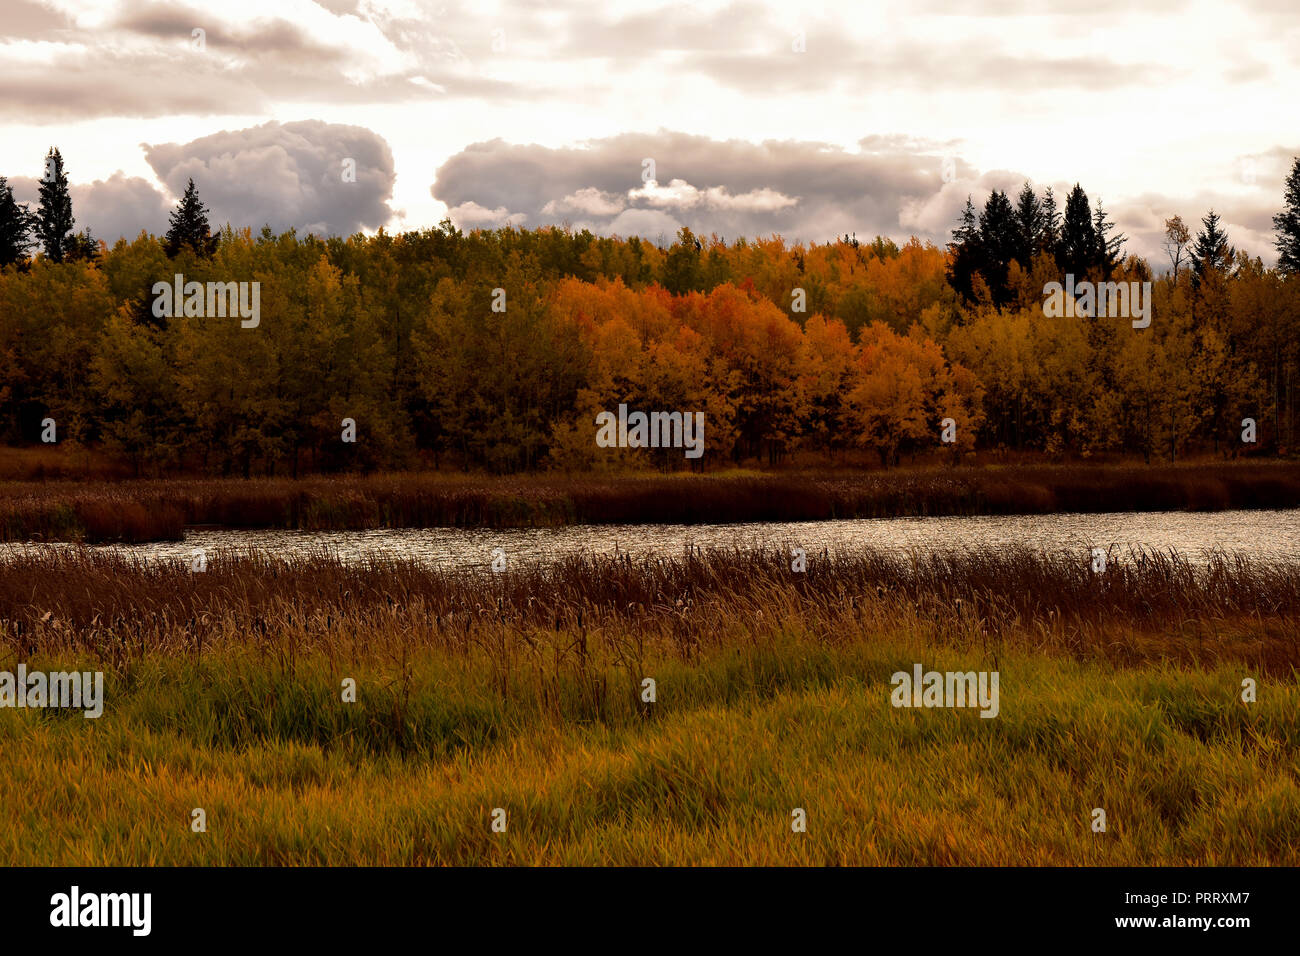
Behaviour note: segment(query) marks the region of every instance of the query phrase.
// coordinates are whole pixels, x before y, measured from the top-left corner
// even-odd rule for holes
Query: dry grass
[[[811,555],[807,574],[791,573],[783,553],[755,551],[694,553],[658,560],[580,558],[493,575],[439,571],[393,560],[348,567],[325,555],[283,562],[261,554],[212,556],[206,573],[83,550],[34,549],[0,563],[0,666],[104,668],[108,682],[106,714],[95,722],[62,712],[0,710],[6,774],[0,777],[0,863],[365,864],[1300,864],[1299,570],[1219,557],[1200,567],[1170,554],[1115,558],[1096,576],[1082,557],[1016,551],[943,556]],[[1002,712],[992,721],[969,711],[897,710],[888,705],[889,675],[918,663],[937,670],[999,670]],[[1259,702],[1245,705],[1238,696],[1243,676],[1260,681]],[[209,833],[189,832],[191,808],[208,811]],[[1091,833],[1091,809],[1106,808],[1111,831]],[[808,811],[809,833],[790,832],[792,808]],[[508,811],[507,834],[489,830],[492,808]],[[342,703],[341,680],[357,680],[358,702]],[[657,680],[658,701],[641,700],[642,678]]]
[[[1140,466],[1123,465],[926,468],[899,471],[598,477],[472,477],[424,473],[301,479],[187,479],[122,482],[0,482],[0,540],[141,541],[179,539],[186,525],[323,530],[352,530],[385,527],[520,527],[570,524],[780,521],[939,515],[1300,507],[1300,464]]]

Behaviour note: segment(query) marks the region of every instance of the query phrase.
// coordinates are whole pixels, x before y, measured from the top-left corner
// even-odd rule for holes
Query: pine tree
[[[1016,216],[1019,233],[1019,242],[1016,259],[1026,271],[1031,267],[1032,259],[1038,252],[1041,246],[1046,225],[1046,211],[1029,184],[1025,183],[1018,197]]]
[[[1102,202],[1099,198],[1093,220],[1096,245],[1095,260],[1096,264],[1101,270],[1103,276],[1108,276],[1118,264],[1120,251],[1128,237],[1123,234],[1110,236],[1115,223],[1107,220]]]
[[[65,254],[66,262],[79,261],[96,262],[100,259],[99,241],[93,237],[92,232],[89,227],[68,238]]]
[[[75,221],[67,186],[67,180],[60,151],[55,146],[47,152],[45,170],[39,189],[39,206],[37,216],[37,231],[47,257],[56,262],[64,262],[69,246],[69,239]]]
[[[975,208],[969,194],[958,226],[953,231],[953,239],[947,246],[951,256],[947,277],[950,285],[967,302],[973,299],[973,275],[980,270],[983,258]]]
[[[35,219],[26,205],[15,202],[12,190],[5,177],[0,176],[0,267],[25,260],[28,249],[34,244],[31,234],[35,223]]]
[[[1227,233],[1219,227],[1220,217],[1211,209],[1202,220],[1203,228],[1197,235],[1192,254],[1193,282],[1198,284],[1210,269],[1226,274],[1230,272],[1236,251],[1228,243]]]
[[[1278,253],[1278,270],[1287,275],[1300,273],[1300,157],[1296,157],[1292,169],[1286,181],[1286,187],[1284,195],[1285,209],[1273,217],[1274,227],[1278,234],[1275,243]]]
[[[1002,305],[1008,301],[1007,282],[1009,265],[1016,257],[1020,241],[1016,213],[1004,191],[994,190],[990,196],[980,217],[980,244],[984,254],[982,273],[992,293],[995,304]]]
[[[175,257],[184,246],[190,249],[197,255],[210,258],[216,248],[218,237],[211,233],[207,217],[207,209],[199,199],[194,182],[190,177],[186,190],[175,211],[169,215],[170,226],[164,241],[165,250],[168,257]]]
[[[1080,185],[1076,184],[1068,195],[1062,227],[1058,264],[1063,272],[1074,275],[1078,279],[1082,279],[1096,260],[1097,239],[1088,197]]]
[[[1049,185],[1046,189],[1042,202],[1043,220],[1043,227],[1038,246],[1036,252],[1051,255],[1054,259],[1058,257],[1062,222],[1053,190]]]

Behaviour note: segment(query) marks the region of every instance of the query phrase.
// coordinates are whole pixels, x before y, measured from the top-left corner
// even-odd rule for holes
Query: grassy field
[[[51,540],[84,542],[180,540],[186,526],[352,530],[391,527],[529,527],[571,524],[627,524],[813,520],[910,516],[1127,511],[1208,510],[1300,507],[1300,462],[1244,462],[1167,465],[1095,464],[1084,466],[1020,465],[957,468],[933,466],[881,471],[798,471],[598,476],[527,475],[500,477],[437,472],[338,477],[108,481],[0,481],[0,541]]]
[[[1096,575],[1083,555],[1042,556],[1026,551],[916,557],[810,555],[807,574],[792,573],[785,555],[760,552],[697,553],[643,561],[580,559],[482,577],[387,561],[349,568],[325,555],[285,563],[255,554],[215,557],[204,574],[83,551],[35,551],[0,562],[0,669],[58,670],[74,664],[106,671],[106,713],[96,721],[66,711],[0,710],[0,864],[1300,864],[1300,571],[1220,558],[1203,567],[1166,555],[1116,556]],[[917,664],[933,670],[998,670],[1001,692],[997,719],[969,710],[892,708],[890,674]],[[1258,681],[1258,702],[1241,701],[1244,677]],[[191,810],[206,811],[207,832],[191,832]],[[1093,808],[1106,810],[1107,832],[1092,832]],[[343,679],[357,680],[356,703],[342,701]],[[792,832],[794,809],[806,811],[807,833]],[[492,832],[493,809],[505,810],[506,832]],[[656,681],[657,700],[641,700],[645,677]]]

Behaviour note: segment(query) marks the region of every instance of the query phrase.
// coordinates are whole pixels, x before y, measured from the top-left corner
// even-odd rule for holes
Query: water
[[[488,568],[495,548],[502,548],[509,563],[544,562],[575,553],[677,556],[691,543],[702,548],[746,546],[801,547],[811,555],[822,550],[849,551],[865,548],[908,551],[1026,546],[1040,551],[1088,551],[1092,548],[1175,550],[1197,561],[1213,550],[1240,553],[1261,561],[1300,563],[1300,509],[1277,511],[1175,512],[913,518],[704,525],[585,525],[538,529],[391,529],[321,532],[195,528],[188,530],[183,541],[97,547],[151,559],[192,557],[195,553],[256,548],[287,557],[328,550],[349,564],[373,555],[411,559],[427,565],[457,568]]]

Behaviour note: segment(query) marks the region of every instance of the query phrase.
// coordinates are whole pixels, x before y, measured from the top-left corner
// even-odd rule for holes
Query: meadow
[[[542,474],[508,476],[439,472],[240,479],[184,478],[145,480],[0,480],[0,541],[138,542],[182,539],[185,526],[210,525],[237,528],[294,528],[317,531],[405,527],[530,527],[575,524],[636,524],[807,520],[958,515],[1285,508],[1300,507],[1300,462],[1199,462],[1175,465],[1095,464],[1087,466],[1019,464],[966,467],[930,465],[888,470],[817,469],[758,471],[736,469],[712,473]]]
[[[493,574],[456,573],[388,559],[347,567],[326,553],[286,561],[256,552],[212,555],[207,572],[91,551],[30,549],[0,561],[0,668],[105,670],[106,713],[0,709],[0,740],[8,770],[0,781],[0,863],[19,864],[341,865],[346,864],[1119,864],[1300,864],[1300,569],[1220,555],[1201,565],[1167,553],[1113,554],[1099,575],[1084,554],[1041,554],[1026,550],[937,554],[810,554],[806,573],[795,573],[779,551],[695,551],[646,559],[575,558]],[[892,708],[889,675],[917,664],[936,670],[997,670],[1001,676],[1001,712],[990,721],[973,710]],[[192,809],[205,809],[207,832],[191,831]],[[1242,701],[1243,678],[1257,681],[1258,700]],[[1093,809],[1106,810],[1107,832],[1092,831]],[[506,832],[491,830],[494,809],[505,810]],[[807,832],[792,831],[794,810],[806,813]],[[356,702],[343,701],[346,679],[356,680]],[[645,701],[645,678],[655,680],[655,701]]]

